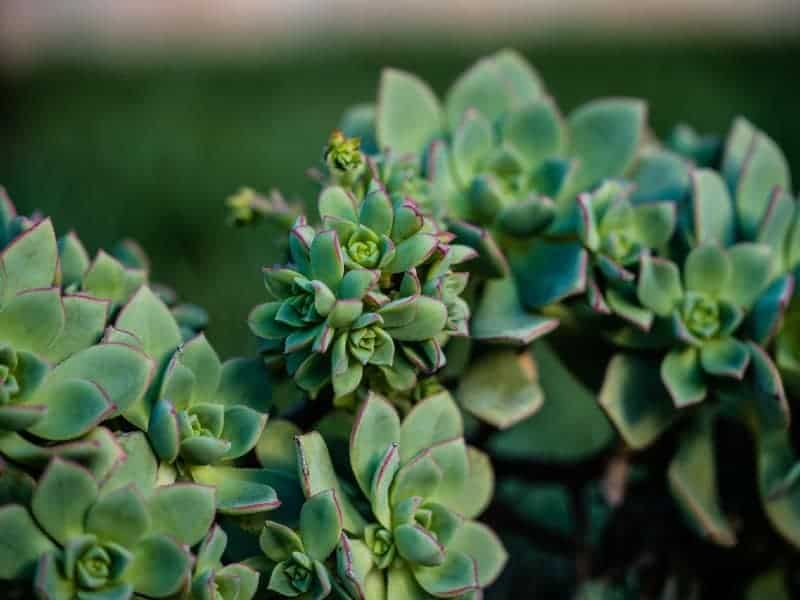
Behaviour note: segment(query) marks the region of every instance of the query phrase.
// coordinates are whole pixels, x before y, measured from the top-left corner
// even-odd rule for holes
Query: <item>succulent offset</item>
[[[232,225],[263,223],[289,236],[273,244],[285,259],[263,271],[267,298],[246,319],[259,344],[257,356],[222,360],[204,334],[209,315],[149,279],[149,263],[141,248],[129,239],[92,259],[74,231],[58,239],[50,219],[22,217],[0,193],[0,581],[13,596],[57,600],[328,598],[375,600],[479,599],[484,597],[701,598],[731,589],[750,598],[789,598],[798,592],[791,575],[800,541],[800,465],[791,414],[800,385],[800,311],[794,281],[800,265],[800,215],[786,158],[773,140],[740,116],[724,139],[679,124],[662,142],[652,133],[643,101],[625,98],[593,100],[562,116],[538,75],[516,52],[503,50],[479,61],[458,78],[440,102],[427,84],[405,71],[384,70],[376,103],[354,106],[329,137],[313,175],[322,185],[312,215],[274,191],[265,197],[246,187],[226,200]],[[725,584],[703,558],[726,565]]]

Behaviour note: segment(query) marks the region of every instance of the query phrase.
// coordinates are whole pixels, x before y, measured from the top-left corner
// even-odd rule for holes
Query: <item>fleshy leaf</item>
[[[533,359],[529,353],[518,354],[510,350],[496,350],[482,356],[481,360],[470,366],[460,381],[457,396],[463,408],[477,417],[501,429],[505,429],[533,414],[542,406],[543,396]]]
[[[364,401],[356,417],[350,440],[350,461],[356,480],[364,493],[369,496],[374,475],[380,464],[388,445],[399,442],[401,429],[399,417],[394,407],[383,398],[375,394],[370,394]]]
[[[52,460],[37,486],[32,499],[31,508],[34,516],[43,529],[54,539],[63,544],[70,538],[84,533],[84,521],[87,511],[96,500],[98,492],[97,483],[87,470],[74,464],[57,458]],[[68,498],[68,502],[63,501]]]
[[[381,150],[388,148],[399,156],[408,153],[420,155],[429,142],[439,134],[442,128],[442,112],[435,95],[425,83],[413,75],[393,69],[385,69],[382,74],[378,96],[378,105],[376,123],[377,137]]]
[[[334,490],[330,489],[309,497],[303,505],[300,514],[300,536],[302,540],[307,554],[314,560],[324,561],[332,554],[338,543],[342,530],[342,517]]]
[[[36,525],[28,512],[23,506],[16,504],[9,504],[0,507],[0,528],[3,532],[4,543],[0,545],[0,578],[5,579],[31,578],[41,556],[54,549],[54,545],[46,535],[42,533]]]

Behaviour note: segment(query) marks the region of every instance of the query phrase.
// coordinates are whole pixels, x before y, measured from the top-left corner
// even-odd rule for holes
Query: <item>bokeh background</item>
[[[261,266],[277,260],[272,240],[281,233],[265,229],[233,230],[225,226],[223,199],[244,184],[265,192],[276,186],[288,196],[312,199],[316,188],[304,172],[318,162],[325,139],[347,105],[374,98],[381,68],[387,65],[415,71],[442,94],[456,75],[482,54],[504,46],[516,47],[532,61],[565,112],[594,96],[634,95],[648,100],[652,127],[662,136],[678,121],[687,121],[703,132],[725,132],[735,114],[744,114],[773,136],[786,153],[794,173],[800,172],[799,74],[800,56],[800,3],[796,0],[674,0],[670,3],[584,0],[409,2],[218,0],[36,0],[0,1],[0,180],[23,213],[38,209],[53,216],[60,234],[74,227],[92,252],[127,235],[138,240],[151,257],[154,279],[171,284],[182,298],[206,306],[212,318],[209,335],[224,356],[252,350],[244,319],[250,307],[262,300]]]

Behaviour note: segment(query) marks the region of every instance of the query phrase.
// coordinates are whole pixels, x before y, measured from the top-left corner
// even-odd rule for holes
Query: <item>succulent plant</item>
[[[800,265],[800,218],[786,158],[773,140],[740,117],[724,140],[680,125],[662,143],[647,129],[645,103],[632,99],[592,100],[563,118],[534,70],[516,53],[505,50],[479,61],[454,83],[442,102],[416,76],[390,69],[382,74],[377,104],[355,106],[329,138],[313,177],[322,184],[314,220],[275,191],[266,197],[246,188],[226,201],[234,226],[263,222],[289,232],[285,264],[263,269],[268,300],[251,311],[247,324],[259,339],[259,356],[222,361],[204,334],[209,315],[149,280],[148,258],[132,240],[92,259],[74,232],[58,239],[48,218],[21,216],[0,192],[0,579],[12,596],[57,600],[331,598],[386,600],[539,596],[589,598],[793,597],[791,574],[800,542],[800,462],[790,416],[800,385],[800,304],[793,285]]]
[[[325,441],[317,431],[297,437],[299,475],[307,498],[300,515],[300,535],[278,524],[266,523],[260,542],[267,557],[278,564],[273,568],[271,589],[288,598],[308,592],[310,598],[324,598],[333,590],[347,598],[385,598],[466,597],[493,582],[506,562],[505,549],[489,528],[472,519],[482,511],[491,494],[492,474],[484,455],[464,443],[460,413],[447,392],[431,396],[418,403],[402,422],[393,406],[374,393],[363,400],[350,436],[349,460],[355,479],[355,488],[337,476]]]
[[[327,186],[318,198],[322,225],[315,229],[302,217],[297,220],[289,238],[290,266],[265,269],[265,281],[270,301],[255,308],[248,319],[253,332],[265,341],[263,347],[267,362],[282,361],[299,386],[315,396],[331,382],[337,399],[354,392],[369,371],[380,373],[389,388],[404,390],[414,386],[418,372],[430,373],[445,365],[441,347],[450,335],[466,335],[469,308],[459,297],[467,282],[467,274],[451,272],[451,268],[474,255],[468,248],[447,243],[450,237],[426,220],[410,198],[388,194],[374,163],[368,171],[370,178],[362,197],[340,186]]]
[[[106,490],[83,468],[57,458],[49,465],[32,494],[29,508],[19,504],[9,504],[0,508],[0,518],[7,536],[0,559],[3,579],[28,576],[35,570],[35,586],[38,597],[56,600],[91,597],[127,599],[135,593],[157,598],[167,597],[179,591],[187,579],[192,558],[179,542],[194,543],[190,536],[197,526],[183,530],[163,512],[164,499],[177,492],[188,507],[192,505],[197,521],[213,516],[213,495],[202,488],[162,488],[148,499],[136,484]]]

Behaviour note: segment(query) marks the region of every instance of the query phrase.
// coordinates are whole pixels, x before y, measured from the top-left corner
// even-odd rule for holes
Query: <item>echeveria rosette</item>
[[[192,572],[192,580],[188,591],[184,597],[188,600],[251,600],[258,590],[260,575],[257,571],[244,564],[234,563],[223,565],[221,561],[228,542],[228,535],[217,525],[213,525],[207,535],[197,549],[195,562]]]
[[[18,217],[12,204],[5,199],[0,216],[7,241],[0,256],[0,346],[2,350],[0,409],[0,449],[6,457],[26,465],[40,466],[66,447],[44,444],[39,441],[76,441],[90,433],[101,421],[125,412],[151,380],[153,363],[143,352],[124,344],[101,343],[101,338],[110,314],[109,301],[83,294],[63,293],[60,283],[64,276],[64,267],[59,258],[58,245],[52,223],[47,219],[37,221]],[[119,385],[119,373],[126,373],[126,385]]]
[[[749,364],[750,352],[738,329],[770,282],[771,253],[765,245],[742,243],[725,250],[714,244],[701,245],[691,251],[685,261],[682,276],[677,266],[668,260],[646,256],[642,258],[637,290],[642,305],[660,318],[669,319],[679,345],[668,352],[661,365],[661,376],[676,405],[682,407],[702,401],[707,395],[710,378],[732,378],[741,380]]]
[[[9,504],[0,508],[0,521],[6,536],[0,557],[0,578],[5,579],[34,578],[34,586],[39,597],[49,600],[71,600],[87,598],[107,598],[125,600],[136,594],[157,598],[168,597],[180,591],[187,581],[192,563],[191,554],[181,545],[196,543],[208,527],[213,516],[213,494],[199,487],[191,486],[184,489],[164,488],[159,492],[144,490],[134,483],[117,487],[100,486],[88,471],[73,463],[54,458],[33,491],[29,508],[18,504]],[[196,524],[184,529],[164,511],[164,498],[176,503],[183,501],[195,517]]]
[[[231,514],[246,514],[272,509],[280,504],[264,470],[238,467],[235,462],[255,447],[267,420],[265,412],[270,406],[271,394],[266,373],[260,360],[232,359],[223,364],[202,333],[184,343],[179,325],[167,306],[148,287],[143,287],[122,309],[105,337],[115,340],[126,340],[157,360],[159,367],[157,377],[129,412],[131,422],[146,433],[160,460],[174,470],[173,477],[215,486],[218,511]]]
[[[449,336],[466,334],[469,307],[458,297],[466,285],[467,274],[452,272],[452,267],[474,256],[472,249],[447,243],[452,236],[437,230],[417,209],[414,202],[404,197],[392,199],[379,181],[372,179],[362,200],[351,191],[334,185],[322,191],[318,205],[324,228],[318,232],[299,219],[290,236],[291,266],[265,270],[265,279],[270,301],[255,308],[250,316],[251,330],[264,340],[262,349],[268,362],[281,360],[300,387],[315,395],[332,382],[336,399],[354,392],[363,380],[365,370],[378,370],[392,389],[411,389],[419,371],[432,372],[445,364],[441,348]]]
[[[268,561],[269,578],[268,589],[281,597],[320,600],[329,596],[333,588],[332,575],[330,571],[333,556],[342,535],[342,515],[334,490],[329,488],[310,497],[304,502],[300,511],[298,532],[278,522],[266,521],[261,532],[259,541],[262,550]]]
[[[359,499],[352,498],[344,492],[352,488],[337,479],[324,439],[316,432],[297,437],[299,469],[304,492],[309,499],[327,490],[333,490],[341,513],[341,535],[338,544],[333,588],[345,590],[350,598],[385,597],[389,600],[434,597],[460,597],[489,585],[501,571],[506,559],[505,551],[497,538],[487,527],[472,519],[483,510],[491,494],[493,478],[489,464],[480,452],[467,446],[463,440],[461,416],[449,394],[444,392],[425,398],[411,410],[402,423],[394,407],[379,395],[369,394],[357,414],[350,439],[350,463]]]
[[[410,74],[388,68],[382,75],[378,100],[369,118],[363,106],[356,114],[351,110],[342,126],[345,133],[377,139],[377,147],[385,154],[417,157],[419,174],[427,180],[421,205],[434,207],[428,210],[438,218],[449,220],[448,228],[457,235],[457,242],[470,244],[480,253],[469,269],[493,278],[508,275],[508,265],[493,236],[498,235],[502,250],[522,254],[514,262],[524,303],[531,308],[547,305],[569,294],[583,292],[581,260],[585,262],[579,244],[568,244],[555,259],[549,246],[528,248],[523,242],[547,232],[560,237],[572,221],[576,195],[590,190],[605,179],[624,176],[634,166],[645,138],[645,108],[642,102],[630,99],[607,99],[590,102],[563,119],[546,93],[539,77],[521,56],[505,49],[476,63],[454,83],[441,104],[427,84]],[[540,277],[534,272],[565,261],[570,264],[562,275],[563,286],[541,285],[537,280],[549,280],[557,274]]]
[[[641,257],[646,253],[663,250],[673,234],[676,223],[676,205],[672,202],[650,202],[634,204],[630,200],[631,185],[620,181],[606,181],[595,192],[579,194],[577,202],[580,215],[578,222],[578,236],[589,253],[591,265],[586,286],[587,299],[591,308],[600,313],[608,314],[614,312],[626,320],[631,317],[626,298],[633,291],[637,268]]]

